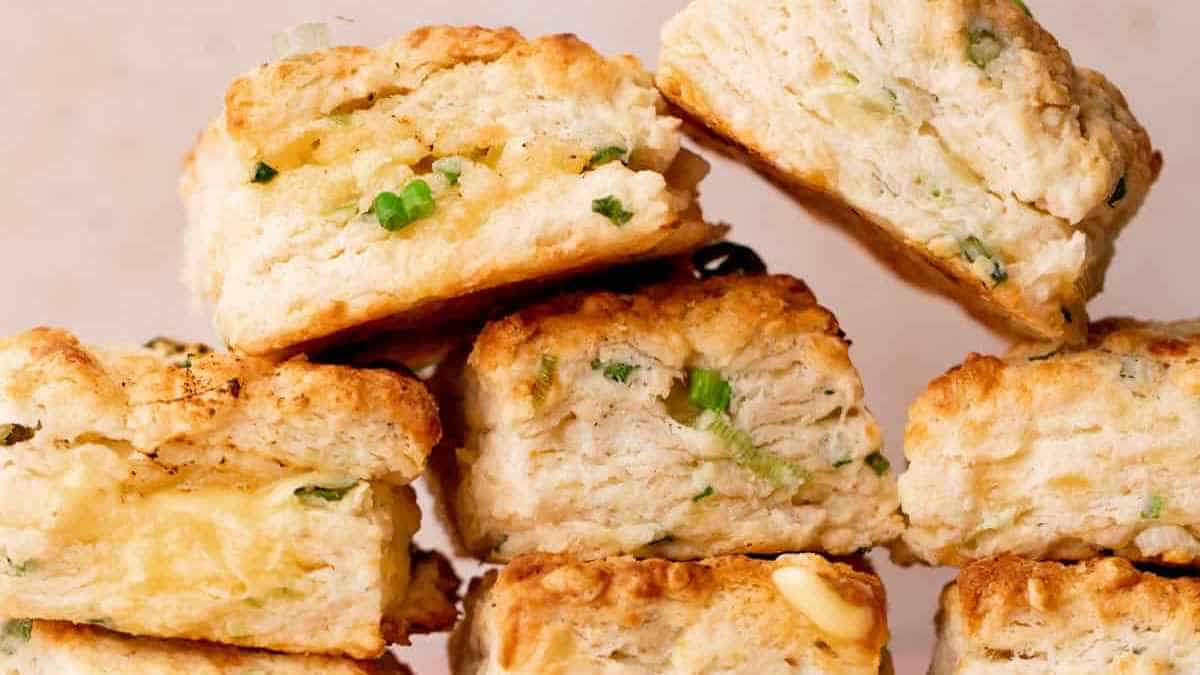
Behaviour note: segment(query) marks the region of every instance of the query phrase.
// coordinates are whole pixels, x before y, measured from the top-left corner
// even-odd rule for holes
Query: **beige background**
[[[562,2],[523,0],[460,0],[356,3],[331,0],[226,2],[111,2],[4,0],[0,13],[0,233],[1,334],[39,324],[62,325],[95,342],[134,342],[161,333],[212,340],[207,317],[192,308],[177,278],[182,217],[174,192],[180,158],[196,132],[217,112],[225,84],[233,75],[270,58],[270,37],[274,31],[308,20],[328,20],[336,42],[374,44],[426,22],[512,24],[529,34],[576,32],[605,52],[630,51],[654,65],[658,28],[684,0],[621,0]],[[1200,315],[1200,294],[1194,274],[1200,243],[1194,207],[1200,168],[1200,145],[1195,130],[1200,101],[1200,6],[1189,0],[1028,0],[1037,15],[1075,55],[1077,62],[1103,70],[1124,90],[1166,157],[1166,171],[1141,216],[1122,238],[1106,292],[1093,304],[1093,315],[1131,314],[1158,319]],[[737,237],[759,248],[774,269],[804,277],[856,341],[852,353],[866,380],[868,399],[886,430],[891,456],[899,467],[905,405],[928,381],[971,351],[997,350],[1002,344],[947,301],[906,286],[871,260],[848,236],[800,211],[789,199],[742,167],[717,160],[703,191],[708,215],[735,224]],[[922,673],[927,663],[935,594],[949,572],[893,569],[876,553],[891,595],[893,646],[901,675]],[[441,640],[427,638],[402,653],[420,674],[445,672]],[[433,529],[422,534],[427,542],[442,540]]]

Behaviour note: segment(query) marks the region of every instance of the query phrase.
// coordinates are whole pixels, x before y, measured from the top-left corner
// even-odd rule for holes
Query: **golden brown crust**
[[[1016,344],[1004,358],[973,353],[961,364],[932,380],[926,390],[913,404],[909,414],[910,425],[906,442],[914,446],[922,445],[920,420],[958,416],[993,398],[1006,383],[1016,394],[1018,406],[1030,404],[1039,388],[1036,383],[1052,383],[1071,395],[1084,396],[1088,390],[1074,387],[1073,382],[1086,388],[1087,375],[1119,355],[1145,355],[1165,363],[1178,362],[1180,366],[1191,366],[1200,354],[1200,320],[1169,323],[1147,322],[1129,318],[1111,318],[1092,323],[1085,344],[1077,346],[1030,342]],[[1013,376],[1029,382],[1026,386],[1010,381]]]
[[[72,675],[188,675],[201,672],[207,675],[238,675],[251,672],[267,675],[298,675],[316,673],[331,675],[411,675],[411,671],[389,655],[374,661],[362,661],[314,655],[286,655],[210,643],[125,636],[93,625],[75,625],[63,622],[33,621],[29,645],[22,645],[11,657],[19,674],[23,663],[35,669],[27,675],[51,675],[54,664],[67,668]],[[6,657],[0,651],[0,667],[5,665]]]
[[[884,592],[877,577],[812,555],[799,555],[768,561],[731,556],[686,563],[618,558],[586,563],[562,556],[525,556],[473,583],[467,602],[467,618],[452,638],[451,653],[458,673],[532,672],[538,668],[591,670],[607,662],[620,673],[626,664],[663,668],[663,672],[694,672],[712,659],[711,650],[720,652],[718,672],[738,672],[757,663],[787,664],[800,669],[805,663],[821,672],[878,672],[880,653],[888,638]],[[811,616],[787,598],[775,572],[792,567],[810,572],[843,609],[857,618],[851,634],[836,635],[846,626],[830,616]],[[698,630],[717,644],[685,646]],[[637,644],[649,648],[654,654],[642,653]],[[755,661],[769,651],[772,656]]]
[[[968,634],[976,634],[1036,616],[1041,630],[1051,633],[1075,620],[1089,619],[1101,625],[1112,624],[1142,625],[1148,629],[1187,617],[1200,623],[1200,580],[1189,578],[1167,578],[1138,569],[1122,558],[1103,558],[1071,565],[1049,562],[1037,562],[1012,556],[977,561],[965,567],[947,592],[956,595]]]
[[[696,340],[739,344],[751,333],[768,339],[777,335],[819,332],[843,338],[835,316],[820,304],[804,282],[786,275],[757,276],[730,275],[697,282],[675,282],[650,287],[634,295],[600,293],[567,295],[521,310],[502,320],[489,324],[477,339],[470,366],[483,372],[510,367],[520,350],[561,354],[572,351],[580,343],[626,333],[657,333],[665,327],[690,333],[710,330],[717,325],[719,333]]]
[[[196,453],[217,450],[263,456],[294,469],[342,471],[359,478],[389,478],[408,482],[421,472],[430,449],[441,437],[435,402],[420,382],[393,372],[313,364],[301,357],[282,362],[217,353],[164,355],[148,350],[112,350],[84,347],[73,335],[57,329],[37,328],[0,341],[0,400],[16,422],[42,428],[34,442],[71,441],[89,433],[129,442],[137,452],[153,456],[168,447],[178,449],[194,448]],[[162,461],[179,454],[166,452]]]

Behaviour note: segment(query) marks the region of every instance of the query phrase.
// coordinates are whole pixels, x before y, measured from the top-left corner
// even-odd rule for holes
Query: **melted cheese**
[[[875,625],[875,615],[871,609],[853,604],[847,601],[826,581],[813,571],[799,567],[784,567],[775,571],[772,576],[773,582],[788,603],[806,617],[822,632],[836,639],[850,641],[863,640],[869,636]]]

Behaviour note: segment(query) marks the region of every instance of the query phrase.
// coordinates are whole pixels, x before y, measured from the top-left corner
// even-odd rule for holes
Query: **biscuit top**
[[[223,125],[247,158],[261,159],[281,170],[291,167],[311,151],[313,160],[335,152],[330,146],[343,146],[366,140],[376,125],[407,127],[434,155],[443,156],[469,152],[504,142],[511,135],[499,109],[493,125],[480,125],[473,109],[467,106],[453,114],[439,108],[436,120],[417,120],[392,116],[388,99],[421,89],[432,75],[470,64],[498,63],[516,69],[529,90],[544,98],[575,98],[579,104],[610,102],[631,85],[652,93],[653,81],[637,59],[628,55],[607,59],[573,35],[554,35],[528,40],[513,28],[431,26],[421,28],[378,48],[340,47],[309,53],[267,64],[235,80],[226,92]],[[352,125],[328,124],[329,115],[367,113]],[[596,138],[596,146],[612,139]],[[669,164],[678,142],[670,148]],[[662,131],[673,132],[677,122]],[[320,138],[320,148],[311,147]]]
[[[1151,633],[1172,624],[1180,630],[1179,635],[1193,634],[1200,629],[1200,581],[1186,578],[1173,579],[1139,571],[1129,562],[1120,558],[1106,558],[1088,561],[1069,566],[1057,563],[1041,563],[1011,556],[977,562],[964,568],[955,584],[946,592],[956,594],[967,632],[988,640],[1015,626],[1036,626],[1037,633],[1047,635],[1072,635],[1097,625],[1126,624]]]
[[[571,615],[577,621],[603,623],[611,619],[623,622],[631,629],[642,622],[648,625],[677,622],[685,626],[700,621],[699,615],[720,605],[721,621],[732,625],[749,616],[771,616],[780,633],[795,639],[812,634],[835,646],[860,648],[865,654],[877,655],[888,639],[884,590],[877,577],[811,554],[785,555],[772,562],[737,556],[720,557],[696,562],[674,562],[621,557],[586,563],[562,556],[534,555],[516,559],[500,571],[489,599],[498,608],[501,633],[505,639],[504,650],[520,651],[534,649],[545,626],[539,620],[523,621],[519,617]],[[717,602],[718,596],[727,596],[727,601]],[[671,632],[660,626],[665,636]]]
[[[607,292],[563,296],[526,309],[488,325],[477,340],[471,358],[471,366],[486,373],[508,367],[523,355],[549,353],[562,356],[591,349],[605,340],[627,340],[641,343],[648,353],[691,351],[713,355],[735,354],[749,342],[811,333],[828,335],[841,345],[843,353],[847,346],[834,315],[819,304],[803,281],[783,275],[760,276],[736,274],[699,281],[691,280],[663,283],[626,296]]]
[[[929,428],[957,416],[1010,415],[1015,411],[1027,411],[1027,416],[1061,406],[1072,400],[1115,400],[1139,396],[1149,386],[1173,385],[1185,392],[1200,393],[1200,320],[1165,323],[1142,322],[1131,319],[1110,319],[1091,324],[1087,345],[1080,348],[1033,342],[1016,345],[1004,358],[970,353],[965,362],[934,380],[910,407],[906,446],[912,448],[925,441]]]
[[[0,341],[0,433],[9,447],[27,443],[40,452],[85,441],[127,445],[130,450],[166,466],[203,465],[269,468],[273,471],[322,472],[356,478],[407,482],[418,476],[441,432],[434,400],[419,382],[392,372],[313,364],[301,357],[282,362],[214,353],[160,339],[151,342],[156,349],[118,350],[85,347],[66,331],[40,327]]]

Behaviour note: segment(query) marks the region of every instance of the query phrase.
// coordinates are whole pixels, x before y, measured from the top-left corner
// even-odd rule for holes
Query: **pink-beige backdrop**
[[[271,33],[307,20],[328,21],[336,43],[376,44],[427,22],[516,26],[528,35],[573,31],[605,52],[632,52],[654,67],[659,27],[684,0],[626,0],[543,2],[532,0],[419,0],[361,3],[336,0],[165,2],[111,2],[7,0],[0,5],[0,293],[0,334],[40,324],[69,327],[90,342],[137,342],[159,333],[213,341],[208,317],[193,307],[178,280],[183,217],[174,192],[181,158],[197,131],[218,111],[225,85],[235,75],[270,58]],[[1200,144],[1196,131],[1200,101],[1200,4],[1182,0],[1027,0],[1037,17],[1071,50],[1077,62],[1105,71],[1123,90],[1166,158],[1166,168],[1142,215],[1123,235],[1105,293],[1092,304],[1093,316],[1120,314],[1163,319],[1200,316],[1200,293],[1195,274],[1200,247],[1194,204],[1200,193]],[[885,429],[893,464],[900,468],[906,403],[931,379],[971,351],[996,351],[1004,345],[945,299],[906,286],[862,251],[850,237],[798,210],[792,201],[742,166],[713,158],[714,171],[702,188],[707,216],[734,224],[736,237],[758,248],[774,270],[805,278],[854,339],[852,356],[865,377],[868,401]],[[951,575],[948,570],[896,569],[875,553],[891,598],[892,646],[900,675],[923,674],[929,659],[936,592]],[[399,652],[418,674],[445,673],[444,640],[431,637]],[[418,538],[434,545],[445,539],[431,522]],[[468,576],[478,568],[462,562],[459,572]]]

